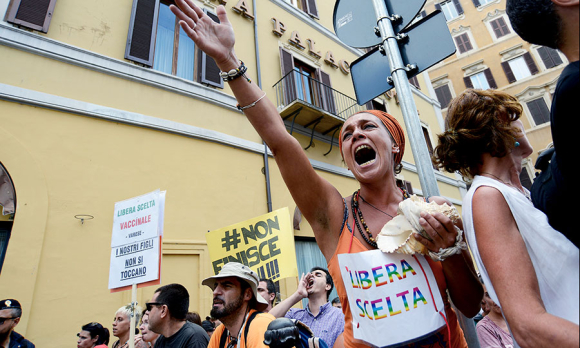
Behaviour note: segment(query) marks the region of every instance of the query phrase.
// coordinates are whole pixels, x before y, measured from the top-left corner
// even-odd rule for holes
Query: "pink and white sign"
[[[444,304],[433,273],[427,261],[422,255],[386,254],[379,250],[360,253],[337,255],[352,314],[354,338],[376,347],[388,347],[417,341],[441,329],[445,324],[445,320],[438,311],[444,312]]]

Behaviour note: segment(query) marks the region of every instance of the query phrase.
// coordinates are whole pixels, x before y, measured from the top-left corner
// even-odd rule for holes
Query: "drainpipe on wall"
[[[258,30],[257,19],[258,21],[257,13],[256,0],[253,0],[254,31],[255,49],[256,62],[257,70],[257,82],[258,86],[262,89],[261,74],[261,65],[259,51]],[[269,162],[268,152],[269,150],[267,144],[263,141],[264,148],[264,152],[263,156],[264,160],[264,174],[266,179],[266,183],[267,205],[268,212],[273,212],[273,207],[272,200],[270,179]]]

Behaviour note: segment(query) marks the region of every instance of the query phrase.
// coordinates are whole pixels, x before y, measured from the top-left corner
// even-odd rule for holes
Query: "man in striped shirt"
[[[315,267],[307,274],[302,276],[299,283],[297,291],[285,300],[272,309],[269,313],[278,318],[281,317],[298,320],[307,325],[313,332],[315,336],[321,338],[329,347],[333,347],[337,338],[341,335],[344,330],[344,316],[341,310],[333,306],[329,301],[329,296],[333,289],[334,285],[331,277],[329,273],[325,268]],[[304,298],[308,298],[308,304],[304,309],[290,308]]]

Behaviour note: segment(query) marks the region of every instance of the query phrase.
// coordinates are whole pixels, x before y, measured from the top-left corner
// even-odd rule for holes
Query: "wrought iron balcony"
[[[310,148],[315,131],[332,137],[331,144],[332,150],[332,143],[342,125],[348,117],[367,108],[358,104],[356,100],[299,71],[292,71],[286,75],[274,85],[276,92],[276,104],[282,118],[291,121],[291,134],[295,123],[312,129]]]

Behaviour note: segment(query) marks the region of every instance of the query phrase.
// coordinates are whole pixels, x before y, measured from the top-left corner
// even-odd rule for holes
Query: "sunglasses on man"
[[[0,318],[0,325],[2,325],[8,320],[13,320],[19,317],[11,317],[9,318]]]
[[[160,306],[165,305],[164,303],[156,302],[148,302],[147,301],[146,306],[147,311],[151,311],[153,306]]]

